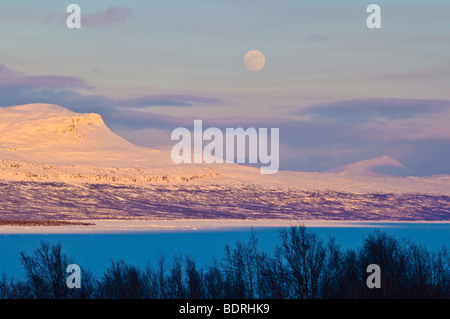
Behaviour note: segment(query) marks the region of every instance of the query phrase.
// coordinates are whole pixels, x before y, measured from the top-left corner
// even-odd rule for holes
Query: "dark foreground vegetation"
[[[66,284],[67,277],[66,266],[77,262],[66,255],[59,244],[54,246],[44,242],[31,256],[21,253],[21,261],[25,271],[24,278],[17,280],[4,275],[0,282],[0,299],[43,298],[47,299],[68,298],[98,298],[102,299],[117,298],[184,299],[246,298],[250,299],[327,298],[450,298],[450,255],[446,246],[436,251],[429,251],[426,247],[407,240],[399,240],[377,230],[366,237],[359,248],[344,250],[331,238],[327,243],[321,240],[307,228],[300,226],[280,231],[278,247],[270,252],[262,251],[255,236],[248,242],[238,242],[233,246],[226,246],[222,260],[200,268],[189,255],[169,257],[158,255],[154,261],[142,269],[122,261],[113,261],[100,277],[96,277],[86,269],[82,269],[81,288],[69,289]],[[369,264],[378,264],[381,269],[381,288],[369,289],[365,283],[369,274],[365,271]]]
[[[60,220],[32,220],[10,219],[0,219],[0,226],[60,226],[79,225],[86,226],[95,225],[94,223],[84,222],[75,222]]]

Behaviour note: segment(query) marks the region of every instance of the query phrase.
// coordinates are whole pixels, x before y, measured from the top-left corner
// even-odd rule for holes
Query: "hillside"
[[[128,142],[111,131],[105,124],[100,115],[75,113],[60,106],[44,104],[30,104],[0,109],[0,207],[2,219],[50,219],[139,218],[143,219],[202,218],[228,218],[253,219],[276,218],[307,219],[343,219],[450,220],[450,176],[420,177],[400,177],[371,174],[370,166],[388,164],[402,168],[401,164],[390,158],[383,158],[359,163],[326,173],[287,172],[281,171],[273,175],[261,175],[258,169],[236,164],[175,164],[171,161],[170,152],[139,147]]]

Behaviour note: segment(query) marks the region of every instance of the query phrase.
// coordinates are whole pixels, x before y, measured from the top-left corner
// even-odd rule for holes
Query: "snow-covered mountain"
[[[212,170],[205,166],[197,166],[186,168],[181,165],[174,165],[170,158],[170,153],[137,146],[130,143],[112,132],[105,124],[99,114],[80,114],[56,105],[42,104],[29,104],[4,108],[0,108],[0,178],[5,179],[36,181],[50,181],[70,183],[85,182],[145,182],[147,178],[188,178],[199,175],[213,175]]]
[[[437,219],[450,219],[450,176],[424,177],[396,177],[367,174],[372,166],[378,166],[387,164],[402,168],[401,164],[390,158],[385,157],[354,164],[330,173],[310,173],[281,171],[273,175],[261,175],[259,169],[236,164],[173,164],[169,151],[156,150],[134,145],[115,134],[104,123],[100,115],[75,113],[60,106],[45,104],[30,104],[0,108],[0,210],[3,214],[0,218],[32,218],[36,216],[61,219],[92,218],[283,218],[362,219],[378,218]]]
[[[387,156],[381,156],[376,158],[360,161],[336,168],[328,171],[329,173],[333,173],[345,176],[362,176],[385,177],[393,174],[387,174],[386,171],[395,171],[396,175],[404,175],[406,176],[412,171],[399,162],[391,157]]]

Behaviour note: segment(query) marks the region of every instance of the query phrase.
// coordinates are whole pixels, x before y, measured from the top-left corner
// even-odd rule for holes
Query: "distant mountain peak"
[[[327,171],[327,173],[332,173],[341,175],[352,176],[365,176],[380,177],[392,175],[393,176],[405,176],[412,171],[405,166],[393,158],[389,156],[381,156],[374,158],[360,161],[346,165],[333,169]]]

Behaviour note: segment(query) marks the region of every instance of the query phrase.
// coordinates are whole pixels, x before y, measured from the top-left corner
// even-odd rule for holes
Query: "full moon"
[[[265,57],[260,51],[256,50],[251,50],[246,53],[244,57],[244,63],[247,68],[251,71],[258,71],[262,69],[264,67],[265,63]]]

